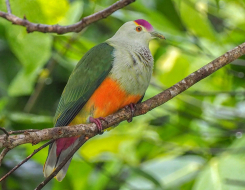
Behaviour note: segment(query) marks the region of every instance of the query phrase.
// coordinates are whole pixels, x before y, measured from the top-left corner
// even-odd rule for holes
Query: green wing
[[[113,57],[112,53],[114,49],[113,47],[106,43],[102,43],[94,47],[88,51],[78,63],[71,75],[63,92],[56,112],[55,119],[55,126],[65,126],[69,124],[79,112],[86,103],[96,89],[102,82],[106,77],[110,71],[112,67]]]

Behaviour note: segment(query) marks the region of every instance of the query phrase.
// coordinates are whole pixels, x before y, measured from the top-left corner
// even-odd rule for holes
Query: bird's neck
[[[108,43],[116,49],[121,51],[119,52],[125,52],[123,53],[126,57],[126,54],[131,56],[133,55],[138,58],[135,60],[137,60],[145,64],[145,65],[149,65],[151,66],[153,62],[153,58],[149,49],[149,44],[146,44],[135,41],[133,43],[131,42],[129,43],[126,41],[119,40],[111,38],[112,39],[107,40],[106,42]]]
[[[124,48],[130,51],[142,51],[140,50],[145,49],[149,50],[149,42],[141,41],[135,39],[135,40],[124,39],[120,39],[112,37],[113,38],[108,39],[106,42],[115,47]]]

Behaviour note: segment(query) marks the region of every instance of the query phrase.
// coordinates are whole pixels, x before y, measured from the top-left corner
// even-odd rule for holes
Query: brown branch
[[[8,133],[9,135],[14,134],[19,134],[28,132],[32,132],[39,131],[39,129],[26,129],[28,130],[23,130],[9,131]]]
[[[42,149],[49,145],[50,144],[54,142],[54,140],[52,140],[48,142],[43,145],[37,149],[31,154],[21,162],[12,169],[0,179],[0,183],[1,182],[12,173],[22,165],[26,162],[34,155]],[[7,149],[6,147],[4,150]]]
[[[0,155],[0,167],[2,162],[3,159],[6,155],[10,149],[8,148],[4,148]]]
[[[6,135],[7,138],[9,135],[9,134],[5,128],[1,127],[0,126],[0,130],[2,130]]]
[[[136,109],[135,116],[142,115],[155,108],[163,104],[187,89],[202,79],[203,79],[216,71],[222,67],[235,60],[241,56],[245,54],[245,42],[219,57],[213,61],[191,74],[184,79],[179,82],[168,89],[142,103],[137,105]],[[10,149],[22,144],[29,143],[35,144],[45,140],[55,139],[63,137],[67,137],[84,135],[90,138],[98,134],[97,128],[95,124],[82,124],[78,125],[44,129],[39,131],[17,135],[9,136],[7,140],[5,140],[4,136],[0,136],[0,148],[5,147],[10,148]],[[122,109],[116,113],[109,116],[105,118],[107,122],[103,122],[103,129],[110,127],[130,118],[131,114],[130,110]]]
[[[116,11],[128,5],[129,4],[134,2],[136,0],[119,0],[117,2],[105,9],[96,13],[83,18],[82,20],[74,24],[66,26],[54,25],[50,25],[33,23],[27,20],[26,18],[22,19],[8,12],[9,13],[7,13],[0,11],[0,17],[2,17],[6,19],[14,24],[19,25],[26,27],[28,33],[32,32],[37,31],[45,33],[53,33],[62,34],[70,32],[79,32],[84,28],[90,24],[94,22],[107,17]]]
[[[67,162],[75,153],[88,139],[89,138],[85,138],[81,141],[79,141],[79,142],[73,149],[60,164],[45,180],[41,183],[38,186],[35,190],[39,190],[43,188],[51,179],[55,177],[62,168]]]

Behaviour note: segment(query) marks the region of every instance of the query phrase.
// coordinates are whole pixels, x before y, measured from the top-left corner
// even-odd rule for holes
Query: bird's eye
[[[141,32],[142,31],[142,27],[141,26],[137,26],[136,29],[137,32]]]

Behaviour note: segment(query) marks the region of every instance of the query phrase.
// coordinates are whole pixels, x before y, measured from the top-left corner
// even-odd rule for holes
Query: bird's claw
[[[101,120],[102,120],[108,123],[105,119],[106,118],[101,117],[97,118],[90,117],[89,120],[90,123],[95,123],[98,129],[100,135],[103,134],[103,129]]]
[[[136,104],[132,103],[131,103],[125,107],[127,108],[125,109],[130,109],[131,113],[131,118],[127,119],[128,122],[131,122],[135,112],[136,108]]]

